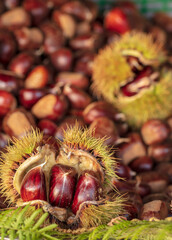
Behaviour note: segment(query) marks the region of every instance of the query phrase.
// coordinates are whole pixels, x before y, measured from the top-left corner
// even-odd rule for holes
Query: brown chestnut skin
[[[113,120],[116,121],[120,120],[121,114],[110,104],[104,101],[97,101],[88,105],[85,109],[83,113],[83,116],[86,123],[89,124],[93,122],[96,118],[101,117],[108,117]]]
[[[17,47],[15,39],[12,33],[11,32],[4,28],[5,29],[0,29],[0,63],[4,64],[8,64],[10,60],[11,60],[15,53],[17,49]]]
[[[73,55],[70,49],[66,48],[59,48],[61,49],[57,50],[50,55],[51,61],[56,70],[63,71],[70,71],[72,66],[73,59]]]
[[[61,72],[56,76],[55,81],[57,83],[59,83],[64,85],[67,84],[73,85],[81,89],[87,89],[89,85],[89,80],[84,74],[75,72]]]
[[[0,90],[0,117],[1,117],[5,116],[8,112],[15,109],[17,105],[17,102],[15,97],[10,93],[6,91]]]
[[[23,83],[22,79],[19,78],[12,73],[8,71],[0,71],[0,89],[3,90],[14,93],[18,93],[16,92],[18,91],[21,86],[22,88]]]
[[[74,69],[75,69],[76,72],[80,72],[88,76],[91,76],[93,67],[93,62],[95,55],[95,53],[94,53],[90,51],[91,52],[85,52],[80,56],[77,58]]]
[[[148,148],[148,155],[153,158],[156,162],[161,162],[170,161],[172,157],[172,141],[166,141],[166,142],[150,145]]]
[[[74,197],[72,205],[72,211],[75,215],[77,212],[81,204],[87,201],[95,201],[99,200],[101,193],[102,190],[101,185],[99,179],[96,177],[94,172],[90,171],[84,171],[80,176],[78,180]]]
[[[43,172],[41,166],[31,169],[29,172],[27,172],[22,181],[21,186],[20,194],[23,201],[25,202],[35,200],[42,200],[46,201],[46,190],[45,177]]]
[[[19,50],[23,51],[24,50],[28,50],[33,51],[39,49],[43,43],[44,38],[43,34],[39,29],[35,27],[36,28],[30,28],[25,27],[17,29],[14,32],[15,38],[16,36],[16,42],[17,40]]]
[[[14,57],[10,63],[9,67],[7,68],[12,71],[18,75],[22,77],[26,75],[29,71],[33,65],[35,61],[35,57],[32,54],[28,53],[22,52],[20,53]]]
[[[24,88],[26,89],[21,89],[19,92],[19,101],[22,106],[27,109],[31,109],[34,104],[41,98],[44,96],[45,96],[46,92],[44,89],[30,89]]]
[[[148,171],[152,170],[154,163],[153,159],[151,157],[147,156],[141,156],[143,157],[139,157],[133,160],[130,164],[131,165],[129,165],[132,170],[139,173],[140,172]]]
[[[141,157],[146,155],[146,147],[143,142],[139,133],[135,132],[131,132],[125,137],[129,140],[127,141],[129,142],[123,143],[120,145],[119,146],[119,151],[117,153],[117,157],[121,159],[122,160],[124,164],[128,165],[131,162],[136,158]]]
[[[144,141],[147,145],[149,145],[163,142],[166,138],[167,139],[170,133],[170,128],[167,124],[160,120],[154,119],[150,120],[146,121],[141,128],[141,134]]]
[[[115,124],[112,120],[106,117],[100,117],[98,118],[97,118],[90,124],[89,129],[92,129],[93,131],[93,136],[96,138],[102,138],[106,136],[107,138],[104,142],[104,144],[111,145],[115,145],[117,140],[119,139],[119,135]]]
[[[33,106],[31,110],[31,111],[35,117],[36,116],[38,119],[42,119],[46,118],[52,120],[59,120],[66,114],[68,107],[68,102],[66,98],[63,94],[60,95],[48,94],[37,101]]]
[[[114,170],[115,170],[116,175],[120,177],[120,178],[127,179],[127,180],[132,178],[132,172],[130,168],[130,166],[129,168],[126,164],[125,166],[122,162],[117,162],[117,164]]]
[[[48,119],[43,119],[39,121],[38,125],[37,125],[40,130],[45,134],[50,136],[54,136],[55,133],[57,129],[57,125],[52,121]]]
[[[49,55],[50,54],[51,54],[63,46],[65,42],[65,39],[62,33],[62,32],[53,22],[47,21],[40,25],[40,29],[43,31],[44,35],[44,40],[43,44],[44,52]]]
[[[168,210],[167,206],[165,202],[160,200],[155,200],[150,202],[149,202],[143,205],[143,207],[141,211],[139,219],[140,218],[142,220],[148,220],[153,217],[160,219],[165,219],[168,215]]]
[[[48,16],[49,10],[49,9],[45,1],[41,0],[24,0],[23,3],[23,5],[24,9],[30,13],[32,17],[33,24],[38,24]]]
[[[74,168],[60,164],[58,164],[52,167],[50,175],[51,175],[50,180],[49,200],[51,204],[51,205],[56,206],[63,208],[68,208],[71,204],[73,198],[77,175],[76,171]]]
[[[84,91],[74,86],[66,85],[65,84],[63,92],[66,96],[68,99],[70,103],[73,108],[82,109],[83,109],[88,105],[90,104],[92,100],[90,96]]]
[[[143,172],[138,174],[137,176],[140,178],[141,182],[145,182],[150,186],[152,194],[153,193],[155,193],[164,191],[164,190],[168,184],[169,182],[168,176],[165,175],[167,174],[162,174],[162,172],[159,172],[154,170],[154,171]]]

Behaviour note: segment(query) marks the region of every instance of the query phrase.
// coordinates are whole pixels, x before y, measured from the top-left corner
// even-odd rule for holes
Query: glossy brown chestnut
[[[52,22],[48,21],[46,21],[46,22],[40,25],[40,27],[44,34],[44,44],[43,42],[44,51],[46,54],[50,54],[57,50],[63,46],[65,42],[65,39],[62,33],[58,27]]]
[[[17,47],[16,42],[12,33],[6,29],[4,28],[5,29],[0,29],[0,63],[4,64],[8,64],[8,63],[14,55],[17,49]]]
[[[37,28],[30,28],[25,27],[15,30],[14,32],[18,46],[20,50],[36,50],[40,48],[43,43],[43,41],[44,37],[42,32]]]
[[[167,124],[160,120],[154,119],[153,120],[149,120],[143,124],[143,126],[141,128],[141,134],[144,141],[147,145],[149,145],[163,142],[166,138],[167,139],[170,133],[170,128]]]
[[[82,173],[79,178],[78,181],[76,188],[75,194],[72,205],[72,210],[74,214],[76,214],[81,204],[87,201],[95,201],[99,200],[101,193],[102,189],[100,183],[100,182],[96,176],[95,176],[94,172],[90,171],[86,171]]]
[[[35,117],[36,116],[39,119],[48,118],[46,119],[55,120],[60,120],[65,114],[68,108],[68,102],[65,96],[64,95],[60,95],[48,94],[37,101],[33,106],[31,110],[31,111]]]
[[[17,93],[18,89],[23,85],[22,79],[19,78],[12,73],[8,71],[2,71],[4,70],[0,71],[0,89],[3,90],[14,93]]]
[[[73,59],[73,55],[70,49],[66,48],[59,48],[61,49],[57,50],[50,55],[51,61],[56,70],[63,71],[70,71],[72,66]]]
[[[76,183],[77,174],[75,169],[71,167],[59,164],[53,166],[51,170],[50,182],[49,199],[51,205],[60,207],[64,208],[68,208],[71,204],[73,198],[74,192],[74,190]]]
[[[80,56],[78,57],[76,61],[75,68],[74,68],[76,72],[80,72],[88,76],[91,76],[92,72],[93,65],[93,61],[95,56],[95,53],[91,52],[86,52],[84,53]]]
[[[97,101],[88,105],[85,109],[83,113],[83,115],[85,122],[89,124],[93,122],[96,118],[101,117],[107,117],[113,120],[117,121],[124,117],[123,116],[123,115],[118,112],[112,105],[104,101]]]
[[[25,202],[35,200],[42,200],[46,201],[47,197],[46,196],[46,190],[45,177],[41,166],[37,166],[39,167],[32,168],[29,172],[27,172],[22,181],[21,186],[20,194],[23,201]]]
[[[93,2],[89,1],[91,2],[85,1],[86,2],[74,1],[68,2],[62,5],[61,10],[66,13],[70,14],[77,18],[78,20],[83,21],[90,21],[94,20],[97,15],[98,11],[97,5]]]
[[[139,157],[133,160],[129,165],[132,170],[138,173],[141,172],[148,171],[152,170],[154,162],[152,158],[148,156],[141,156],[143,157]]]
[[[132,172],[130,168],[130,166],[129,168],[126,164],[125,166],[122,162],[117,162],[117,165],[114,170],[115,170],[115,173],[121,178],[126,179],[128,180],[132,178]]]
[[[71,85],[71,86],[69,85],[65,85],[64,88],[63,92],[64,94],[68,99],[70,103],[73,108],[82,109],[84,109],[86,107],[90,104],[92,100],[89,94],[88,94],[84,91],[76,87]]]
[[[9,70],[13,71],[13,72],[22,77],[24,77],[29,71],[33,65],[35,61],[35,57],[29,53],[26,53],[22,52],[20,53],[14,57],[10,63],[9,68]]]
[[[67,84],[73,85],[79,88],[84,89],[88,88],[89,84],[89,80],[84,74],[75,72],[61,72],[56,76],[55,80],[56,82],[64,85]]]
[[[42,21],[48,16],[49,10],[49,9],[45,1],[43,0],[24,0],[23,3],[23,5],[24,9],[32,15],[32,18],[33,24],[38,24]]]
[[[54,122],[48,119],[42,119],[44,120],[40,120],[37,126],[38,126],[39,129],[45,134],[50,136],[54,136],[55,132],[56,132],[57,126]]]
[[[15,109],[17,105],[17,102],[15,97],[10,93],[6,91],[0,90],[0,117],[1,117],[5,116],[8,112]]]
[[[46,92],[44,89],[29,89],[25,88],[27,89],[21,89],[19,92],[19,101],[21,105],[27,109],[31,109],[31,108],[38,100],[44,96],[45,96]]]
[[[115,124],[112,120],[106,117],[101,117],[97,118],[90,124],[89,129],[93,130],[94,137],[97,138],[102,138],[106,136],[107,138],[104,142],[105,144],[110,145],[115,145],[118,139],[119,139],[119,135]]]
[[[148,155],[153,158],[156,162],[161,162],[170,161],[172,158],[172,141],[166,141],[166,142],[150,145],[148,148]]]

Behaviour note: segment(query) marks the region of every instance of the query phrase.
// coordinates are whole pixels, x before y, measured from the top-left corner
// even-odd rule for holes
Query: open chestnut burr
[[[122,197],[115,191],[110,183],[110,179],[114,177],[118,178],[111,166],[115,166],[116,162],[108,148],[104,143],[104,139],[97,139],[92,136],[92,131],[88,129],[81,129],[77,123],[73,128],[68,128],[64,133],[63,142],[59,141],[52,137],[45,137],[42,133],[37,130],[33,130],[27,133],[23,138],[19,139],[13,138],[11,146],[6,146],[6,151],[2,154],[0,166],[1,192],[5,196],[8,203],[13,206],[22,206],[28,204],[39,206],[51,214],[53,219],[58,223],[61,228],[68,229],[87,228],[96,226],[100,224],[107,224],[113,218],[122,214],[124,201]],[[114,192],[113,196],[108,194],[112,189]]]

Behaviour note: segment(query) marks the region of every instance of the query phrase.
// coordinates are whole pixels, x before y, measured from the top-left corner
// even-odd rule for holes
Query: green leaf
[[[48,213],[43,213],[42,209],[36,209],[28,205],[27,206],[8,210],[0,211],[0,229],[1,239],[7,237],[11,240],[15,239],[24,240],[88,240],[96,240],[100,239],[105,240],[111,239],[120,240],[128,239],[129,240],[172,240],[172,221],[166,220],[157,221],[153,222],[145,221],[126,221],[122,220],[118,223],[115,223],[113,226],[101,225],[94,229],[90,232],[85,232],[81,234],[75,235],[59,232],[56,224],[47,224]]]

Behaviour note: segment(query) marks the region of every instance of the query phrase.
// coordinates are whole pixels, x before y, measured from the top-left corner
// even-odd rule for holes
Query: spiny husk
[[[126,84],[127,80],[133,77],[133,74],[126,60],[122,55],[120,51],[116,49],[115,45],[111,45],[113,46],[108,46],[104,49],[100,51],[98,55],[96,57],[93,64],[93,82],[92,87],[93,91],[98,97],[102,96],[107,100],[112,103],[115,99],[115,94],[118,94],[121,85]]]
[[[131,80],[134,76],[128,63],[125,56],[134,56],[140,58],[145,62],[147,62],[151,65],[156,67],[165,61],[166,57],[163,48],[163,44],[158,42],[154,42],[152,35],[134,31],[129,33],[124,34],[121,38],[110,45],[101,50],[95,59],[93,65],[93,79],[92,88],[94,93],[99,97],[105,98],[108,102],[115,103],[116,99],[121,87]]]
[[[172,73],[170,70],[169,72],[165,72],[161,74],[159,82],[158,82],[153,85],[149,89],[145,89],[138,94],[138,95],[128,98],[121,96],[119,97],[118,102],[118,106],[121,112],[122,111],[126,116],[127,120],[131,126],[135,127],[139,127],[145,122],[149,119],[164,119],[171,115],[172,111]]]
[[[138,32],[134,31],[133,32],[129,32],[123,35],[120,39],[120,40],[114,43],[114,47],[118,49],[122,54],[123,55],[129,55],[131,54],[127,54],[127,50],[135,50],[136,54],[135,56],[137,57],[137,52],[142,55],[143,61],[145,60],[153,62],[152,63],[152,65],[160,65],[166,58],[165,53],[163,48],[164,44],[164,43],[157,41],[156,43],[151,34],[146,34],[142,32]]]
[[[13,180],[15,173],[19,166],[23,163],[25,159],[23,158],[31,156],[34,150],[39,144],[42,140],[43,138],[43,134],[38,131],[40,130],[31,130],[33,131],[27,133],[24,137],[20,139],[14,138],[11,141],[11,145],[10,145],[5,148],[5,152],[1,152],[0,165],[0,181],[1,179],[0,187],[2,195],[6,198],[6,200],[9,204],[14,203],[16,202],[19,195],[18,193],[13,186]]]
[[[80,217],[80,221],[82,225],[82,227],[89,229],[91,227],[95,227],[100,225],[109,223],[113,217],[114,218],[115,218],[124,213],[124,208],[123,210],[124,204],[124,198],[125,197],[117,196],[112,200],[114,201],[110,201],[106,200],[102,201],[102,204],[96,205],[90,205],[83,209]]]
[[[93,137],[94,133],[94,131],[90,129],[78,127],[80,126],[76,123],[74,127],[70,128],[70,127],[64,132],[64,136],[63,143],[60,144],[66,145],[69,149],[82,149],[82,150],[90,152],[94,157],[96,157],[101,160],[102,168],[104,169],[105,173],[105,179],[107,183],[109,179],[114,176],[118,178],[114,171],[114,167],[116,163],[114,156],[113,158],[113,153],[110,148],[105,145],[104,142],[106,139],[106,137],[97,139]]]

